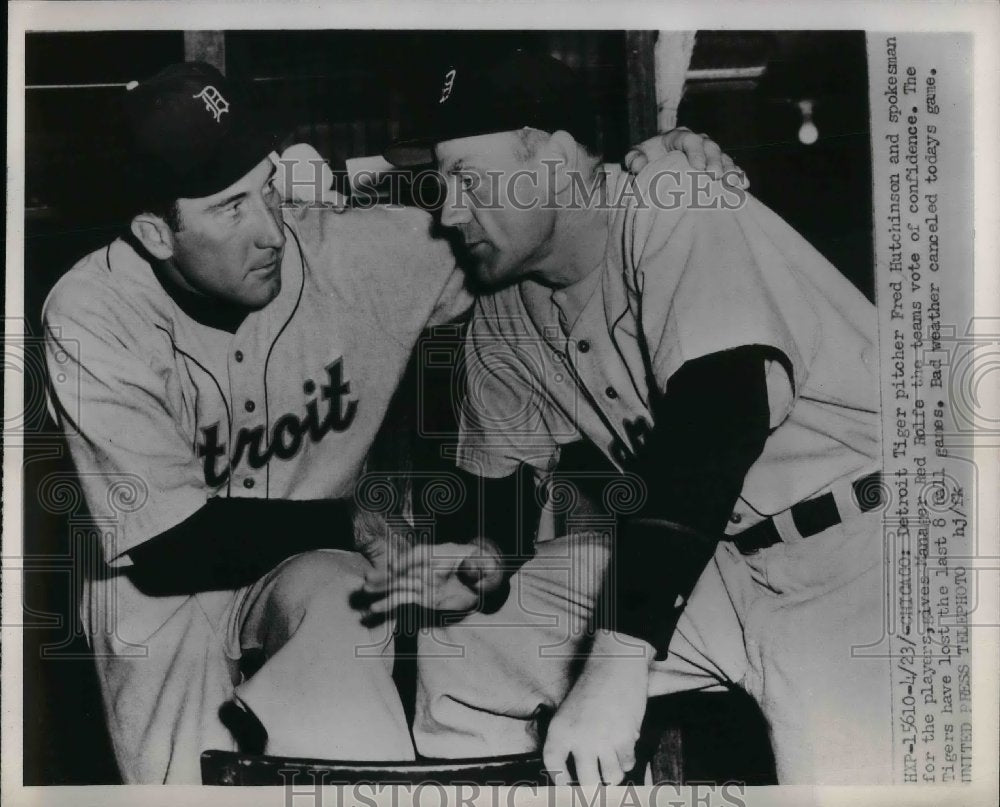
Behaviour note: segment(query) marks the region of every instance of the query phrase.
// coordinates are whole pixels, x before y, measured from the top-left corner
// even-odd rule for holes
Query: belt
[[[797,503],[791,507],[791,517],[796,529],[802,537],[808,538],[840,523],[842,519],[833,494],[828,492],[820,496]],[[783,540],[772,518],[768,518],[738,534],[728,537],[742,554],[751,554]],[[861,512],[868,512],[882,506],[884,498],[882,489],[881,472],[877,471],[851,482],[856,501]]]

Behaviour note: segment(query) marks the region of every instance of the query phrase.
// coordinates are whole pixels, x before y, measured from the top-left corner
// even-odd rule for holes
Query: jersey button
[[[234,357],[236,362],[240,363],[244,360],[244,355],[242,351],[238,350],[234,352]]]
[[[245,410],[250,413],[254,412],[255,408],[255,403],[251,400],[247,400],[245,404]]]
[[[591,346],[589,340],[581,340],[578,345],[578,349],[580,353],[585,353],[589,352]]]
[[[248,489],[252,489],[255,484],[254,478],[244,478],[243,483],[244,487]]]
[[[617,391],[612,387],[608,386],[605,391],[605,395],[612,400],[617,399],[618,395]]]
[[[730,517],[731,523],[735,524],[739,524],[742,520],[742,516],[738,513],[734,513]]]

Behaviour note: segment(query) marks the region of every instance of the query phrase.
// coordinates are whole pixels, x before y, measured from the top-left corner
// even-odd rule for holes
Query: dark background
[[[113,239],[118,222],[113,177],[121,149],[113,109],[125,82],[146,77],[185,55],[185,36],[179,32],[44,33],[27,35],[26,62],[25,376],[24,784],[92,784],[118,781],[101,714],[94,668],[76,616],[77,578],[70,572],[93,530],[72,479],[72,468],[44,408],[39,314],[50,287],[78,258]],[[752,192],[798,229],[871,299],[873,293],[870,154],[864,34],[859,32],[699,32],[690,69],[764,67],[758,74],[689,81],[677,122],[710,135],[748,172]],[[582,71],[597,102],[607,160],[619,161],[629,145],[651,134],[648,115],[633,100],[650,94],[641,78],[642,48],[653,40],[650,32],[598,31],[400,32],[396,31],[240,32],[224,34],[226,73],[253,77],[263,106],[300,139],[312,142],[337,170],[349,157],[376,154],[413,121],[413,99],[427,95],[450,60],[467,51],[505,50],[517,45],[552,53]],[[707,699],[678,698],[659,709],[684,731],[685,773],[689,779],[724,779],[734,775],[761,782],[773,776],[758,715],[740,696]],[[417,395],[433,395],[435,390],[420,389],[413,371],[397,396],[393,438],[408,443],[417,468],[440,463],[439,445],[415,439],[411,430]],[[801,99],[814,99],[819,140],[809,147],[798,142]],[[446,406],[439,417],[447,424],[452,410]]]

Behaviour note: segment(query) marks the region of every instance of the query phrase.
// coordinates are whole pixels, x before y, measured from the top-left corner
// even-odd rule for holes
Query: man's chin
[[[249,308],[256,310],[262,309],[269,304],[279,295],[282,285],[280,276],[277,276],[267,284],[250,295],[246,302]]]
[[[492,266],[477,266],[474,271],[474,277],[477,285],[482,292],[490,293],[498,291],[506,287],[517,283],[520,278],[517,273],[505,272]]]
[[[263,304],[266,305],[273,301],[280,293],[282,286],[282,281],[279,274],[274,280],[271,288],[267,296],[266,302]]]
[[[487,261],[473,258],[471,261],[471,268],[472,274],[476,282],[485,288],[491,287],[496,284],[496,278],[494,272],[494,267]]]
[[[466,248],[458,253],[459,263],[479,293],[490,293],[498,290],[516,281],[517,277],[509,277],[512,273],[509,266],[505,266],[497,260],[499,256],[493,249],[471,249]]]

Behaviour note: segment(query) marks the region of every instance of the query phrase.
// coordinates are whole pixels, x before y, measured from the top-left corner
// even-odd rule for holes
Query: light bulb
[[[817,141],[819,135],[818,130],[814,123],[811,120],[804,123],[800,128],[798,133],[798,137],[801,143],[805,145],[811,145]]]
[[[813,106],[813,100],[802,100],[798,102],[803,122],[798,132],[798,138],[803,145],[811,145],[816,142],[819,136],[818,129],[812,120]]]

